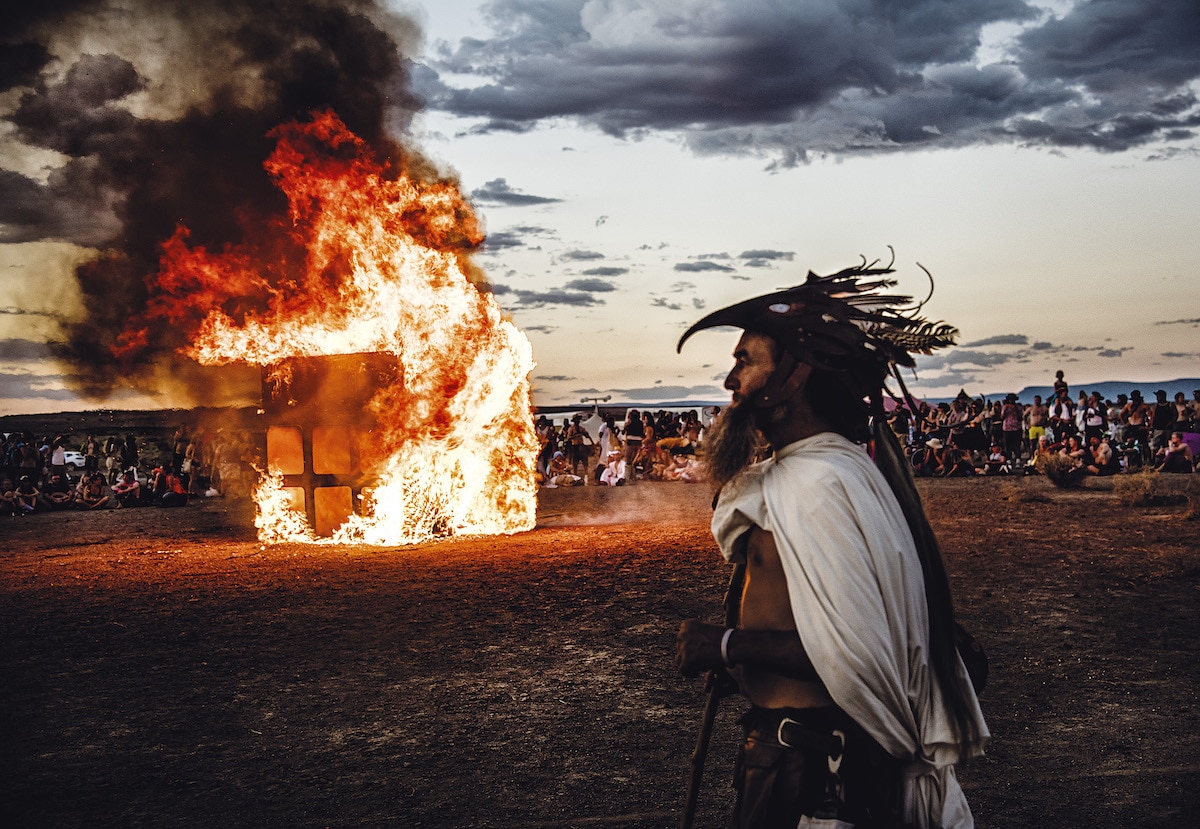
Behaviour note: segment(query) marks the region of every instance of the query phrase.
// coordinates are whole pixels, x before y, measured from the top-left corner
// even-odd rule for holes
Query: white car
[[[72,450],[67,450],[64,452],[65,458],[65,463],[68,469],[73,472],[85,467],[85,456],[83,452]]]

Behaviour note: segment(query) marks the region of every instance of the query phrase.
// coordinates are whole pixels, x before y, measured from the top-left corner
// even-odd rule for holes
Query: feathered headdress
[[[952,345],[958,329],[941,322],[931,322],[918,315],[924,302],[915,305],[911,296],[884,293],[897,282],[887,276],[895,271],[890,264],[868,263],[864,257],[862,263],[823,277],[809,271],[805,283],[783,290],[749,299],[711,313],[691,326],[678,341],[677,352],[696,331],[727,325],[768,335],[798,361],[828,371],[852,374],[866,395],[878,390],[888,372],[898,366],[915,367],[914,354],[930,354],[935,349]]]

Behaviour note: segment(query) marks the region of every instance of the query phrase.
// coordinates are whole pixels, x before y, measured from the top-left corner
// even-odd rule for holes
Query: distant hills
[[[126,431],[169,434],[176,426],[215,425],[252,431],[264,428],[256,407],[148,410],[99,410],[26,415],[0,415],[0,432],[29,431],[39,435],[67,433],[113,434]],[[1128,394],[1136,388],[1147,401],[1153,403],[1157,389],[1166,390],[1169,400],[1181,391],[1189,401],[1195,389],[1200,389],[1200,378],[1181,378],[1163,382],[1106,381],[1087,384],[1071,384],[1071,399],[1076,399],[1080,391],[1098,391],[1106,400],[1115,400],[1118,394]],[[612,413],[622,420],[629,407],[644,411],[701,409],[706,406],[724,407],[729,401],[725,399],[705,401],[618,402],[602,404],[599,408],[602,414]],[[537,412],[551,417],[593,409],[588,404],[535,406]],[[1035,395],[1041,395],[1044,401],[1050,397],[1052,386],[1025,386],[1016,393],[1021,403],[1031,403]],[[1000,391],[982,395],[974,389],[964,389],[973,399],[982,396],[989,401],[1002,399],[1010,392]],[[937,403],[954,399],[950,397],[924,397],[929,403]]]
[[[1155,399],[1155,392],[1160,389],[1167,391],[1168,400],[1172,400],[1177,392],[1183,392],[1187,400],[1193,399],[1193,391],[1200,388],[1200,378],[1183,378],[1164,382],[1107,381],[1089,384],[1070,384],[1072,400],[1077,399],[1080,391],[1097,392],[1106,400],[1115,400],[1119,393],[1128,395],[1134,390],[1139,390],[1147,401],[1153,403]],[[1031,403],[1035,394],[1046,400],[1052,395],[1052,385],[1028,386],[1016,392],[1020,403]],[[1005,391],[996,394],[986,395],[987,399],[1001,399],[1009,393]]]

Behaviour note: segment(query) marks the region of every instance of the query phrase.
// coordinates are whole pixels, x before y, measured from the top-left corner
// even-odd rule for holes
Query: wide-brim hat
[[[943,447],[943,442],[937,438],[933,438],[928,440],[926,445],[930,448],[939,449]]]

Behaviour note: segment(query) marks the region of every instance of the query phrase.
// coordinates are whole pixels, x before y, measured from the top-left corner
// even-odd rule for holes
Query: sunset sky
[[[534,402],[565,404],[600,395],[643,405],[682,400],[718,400],[736,333],[701,333],[677,356],[674,343],[689,324],[714,308],[861,261],[894,258],[901,290],[924,297],[930,270],[937,288],[924,313],[960,328],[959,346],[921,361],[910,386],[918,394],[999,393],[1049,381],[1060,367],[1076,389],[1106,379],[1145,383],[1200,376],[1200,283],[1194,272],[1200,203],[1200,7],[1194,0],[1093,2],[793,0],[520,0],[393,3],[388,8],[415,21],[420,31],[377,17],[412,61],[410,87],[425,109],[394,121],[424,153],[457,176],[484,221],[488,238],[476,261],[490,277],[498,300],[534,343]],[[0,413],[181,405],[181,401],[121,389],[106,400],[81,399],[47,349],[81,308],[72,269],[115,231],[111,196],[64,185],[89,143],[52,141],[29,113],[40,100],[47,111],[90,94],[101,97],[106,117],[89,122],[99,129],[195,104],[187,70],[202,58],[175,55],[163,21],[179,3],[158,4],[157,16],[123,20],[117,2],[78,2],[73,35],[29,17],[17,34],[45,46],[55,60],[0,81]],[[65,94],[63,79],[81,55],[120,55],[142,80],[137,94],[118,94],[94,75]]]

